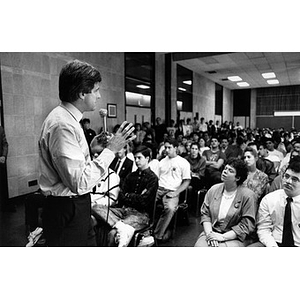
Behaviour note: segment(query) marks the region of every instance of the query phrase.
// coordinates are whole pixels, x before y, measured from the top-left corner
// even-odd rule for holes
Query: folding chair
[[[155,238],[153,233],[155,228],[156,222],[156,218],[155,220],[157,204],[156,198],[154,201],[153,208],[152,216],[150,216],[150,220],[149,225],[144,228],[140,230],[136,230],[134,235],[130,243],[131,246],[137,247],[139,243],[142,239],[144,237],[149,235],[153,236],[154,240],[154,245],[157,246],[157,242]]]
[[[179,197],[179,203],[177,207],[176,211],[173,217],[173,225],[171,237],[173,238],[175,237],[176,229],[178,221],[178,214],[182,214],[184,220],[187,226],[188,225],[190,224],[189,218],[188,203],[188,187],[185,191],[181,192],[180,196]]]

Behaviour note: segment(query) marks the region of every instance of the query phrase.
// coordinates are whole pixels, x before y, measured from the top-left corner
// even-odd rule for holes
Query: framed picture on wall
[[[110,118],[116,118],[117,116],[117,105],[115,104],[107,104],[107,108],[108,114],[107,116]]]

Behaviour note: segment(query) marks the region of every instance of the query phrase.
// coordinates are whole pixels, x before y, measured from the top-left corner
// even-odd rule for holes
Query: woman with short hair
[[[231,158],[228,161],[221,175],[222,183],[216,184],[209,189],[205,197],[201,210],[201,222],[204,230],[200,235],[194,247],[243,247],[248,245],[248,237],[255,229],[255,216],[256,212],[255,205],[255,193],[242,185],[247,177],[248,171],[246,164],[243,160],[236,158]]]

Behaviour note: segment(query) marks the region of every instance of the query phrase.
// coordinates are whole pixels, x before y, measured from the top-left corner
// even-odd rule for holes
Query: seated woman
[[[201,220],[204,230],[200,235],[194,247],[239,247],[248,246],[247,237],[255,230],[255,201],[256,197],[254,192],[241,185],[247,177],[248,171],[246,164],[243,160],[236,158],[231,158],[228,161],[221,175],[222,183],[216,184],[210,188],[206,194],[201,210]]]
[[[243,186],[247,187],[253,191],[256,194],[257,198],[257,204],[256,202],[257,210],[260,201],[265,194],[267,190],[268,186],[268,182],[269,182],[267,174],[258,169],[257,168],[256,163],[258,158],[258,154],[256,150],[251,147],[246,147],[244,151],[244,160],[247,166],[249,172],[248,173],[247,179],[244,181]]]

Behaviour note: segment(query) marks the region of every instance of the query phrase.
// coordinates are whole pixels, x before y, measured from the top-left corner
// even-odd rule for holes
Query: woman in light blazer
[[[247,188],[242,186],[248,174],[247,166],[243,160],[236,158],[231,158],[228,161],[222,173],[221,178],[222,182],[211,187],[206,194],[201,210],[201,222],[204,230],[198,238],[195,247],[242,247],[248,245],[247,238],[255,229],[255,215],[256,209],[255,205],[256,199],[254,192]]]

